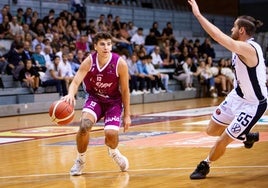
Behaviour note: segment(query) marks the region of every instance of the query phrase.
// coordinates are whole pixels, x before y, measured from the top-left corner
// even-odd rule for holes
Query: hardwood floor
[[[164,188],[189,188],[211,188],[220,187],[237,188],[252,187],[261,188],[268,187],[268,118],[267,114],[258,122],[254,130],[260,132],[260,142],[256,143],[252,149],[245,149],[241,143],[235,142],[228,147],[224,156],[212,164],[210,172],[205,180],[190,180],[189,176],[199,162],[206,157],[216,138],[207,136],[204,131],[213,109],[220,103],[222,99],[200,98],[198,99],[184,100],[145,104],[132,105],[132,125],[127,133],[120,132],[120,141],[119,150],[129,159],[130,167],[128,172],[120,172],[117,166],[107,154],[107,147],[103,145],[103,137],[102,122],[98,123],[91,134],[91,139],[87,154],[87,163],[82,176],[73,177],[68,174],[76,156],[75,133],[78,127],[80,111],[76,112],[75,122],[67,126],[56,126],[51,123],[48,114],[40,114],[0,118],[0,187],[28,188],[43,187],[55,188],[62,187],[67,188],[71,187],[78,188],[145,188],[149,187]]]

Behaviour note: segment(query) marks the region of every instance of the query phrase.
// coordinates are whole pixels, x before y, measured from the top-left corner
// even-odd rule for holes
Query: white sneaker
[[[82,174],[82,171],[84,167],[85,163],[85,162],[80,161],[82,160],[76,159],[75,162],[70,171],[70,175],[74,176],[78,176]]]
[[[131,95],[138,95],[137,91],[135,90],[134,89],[131,93]]]
[[[153,87],[152,92],[154,94],[156,94],[161,93],[159,91],[154,88]]]
[[[139,95],[144,94],[144,92],[139,90],[138,90],[135,92]]]
[[[186,87],[185,90],[186,91],[190,91],[192,89],[190,87]]]
[[[129,163],[127,158],[121,154],[119,150],[117,149],[113,150],[115,151],[113,152],[112,153],[110,148],[108,148],[108,152],[109,154],[117,165],[119,166],[121,171],[123,172],[127,171],[129,167]]]
[[[147,90],[143,90],[144,95],[145,94],[149,94],[151,92]]]

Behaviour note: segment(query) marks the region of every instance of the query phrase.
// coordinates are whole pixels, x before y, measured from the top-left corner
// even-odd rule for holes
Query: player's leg
[[[214,111],[206,131],[208,135],[213,136],[220,136],[216,143],[214,145],[211,149],[209,154],[208,157],[200,162],[194,172],[190,175],[190,179],[204,179],[209,172],[210,170],[210,166],[211,161],[215,161],[216,160],[221,156],[223,155],[227,145],[233,140],[225,132],[226,127],[227,127],[232,120],[233,120],[234,116],[231,109],[232,106],[228,105],[232,103],[232,98],[226,98]]]
[[[86,158],[86,154],[87,148],[89,141],[90,135],[90,131],[95,121],[94,116],[89,113],[83,112],[79,129],[76,136],[77,149],[78,153],[77,152],[77,157],[73,166],[70,171],[70,174],[73,175],[81,175],[85,164]]]
[[[105,122],[105,126],[104,130],[105,136],[105,143],[108,147],[108,153],[119,167],[121,171],[127,171],[129,166],[129,164],[128,160],[125,156],[121,154],[118,148],[119,138],[119,131],[121,119],[122,107],[121,103],[117,102],[107,107],[106,115],[104,120]]]
[[[216,123],[215,121],[211,119],[208,126],[207,125],[206,133],[210,136],[218,136],[222,135],[222,134],[226,128],[227,127],[221,124]]]
[[[70,174],[73,175],[81,175],[85,164],[86,157],[86,153],[90,137],[90,131],[94,123],[101,117],[101,113],[102,113],[100,104],[97,103],[94,99],[89,96],[83,108],[82,113],[80,125],[79,129],[76,136],[77,149],[78,153],[77,152],[77,157],[73,166],[71,169]]]
[[[232,138],[224,131],[222,134],[211,149],[208,158],[200,162],[195,170],[190,176],[191,179],[204,179],[209,172],[210,170],[210,163],[219,159],[225,152],[226,148],[234,139]]]

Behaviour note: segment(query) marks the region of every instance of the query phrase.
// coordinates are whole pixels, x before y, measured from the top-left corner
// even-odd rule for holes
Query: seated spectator
[[[164,66],[164,63],[161,56],[161,51],[159,46],[155,46],[154,51],[151,53],[152,61],[153,64],[156,69],[161,68],[165,67]]]
[[[157,37],[157,39],[159,43],[162,39],[161,33],[160,32],[158,28],[158,22],[154,21],[156,22],[153,22],[152,27],[149,29],[151,30],[154,32],[156,39]]]
[[[84,52],[89,52],[90,50],[89,48],[90,44],[88,42],[88,36],[86,35],[82,35],[78,41],[76,41],[75,46],[76,44],[76,49],[78,50],[82,50]]]
[[[159,71],[155,69],[154,65],[152,63],[152,57],[150,55],[146,55],[145,57],[147,61],[147,67],[148,73],[154,76],[156,81],[157,86],[157,90],[161,92],[166,92],[168,89],[168,84],[169,78],[168,74],[164,74],[159,72]]]
[[[75,75],[78,70],[80,66],[81,65],[77,63],[74,58],[74,54],[71,52],[68,53],[68,58],[67,56],[68,60],[69,64],[70,63],[72,71],[72,74]]]
[[[127,25],[128,25],[128,32],[131,38],[135,33],[136,33],[138,28],[136,27],[132,21],[129,21]]]
[[[170,46],[164,46],[164,48],[160,55],[162,60],[163,60],[163,68],[175,68],[174,60],[172,55],[171,53]]]
[[[196,76],[198,76],[199,81],[201,84],[205,84],[206,88],[209,92],[210,96],[215,98],[216,97],[218,96],[215,87],[215,82],[213,74],[209,66],[207,66],[205,61],[204,60],[200,60],[199,63],[199,67],[198,65],[197,71],[195,75]]]
[[[192,63],[192,59],[190,57],[186,57],[184,61],[180,62],[179,61],[176,65],[175,71],[173,75],[173,78],[179,81],[183,81],[184,83],[185,91],[195,90],[197,89],[193,87],[193,77],[194,73],[191,70]]]
[[[211,39],[210,38],[206,38],[202,44],[201,45],[199,50],[202,55],[205,54],[207,54],[208,58],[209,57],[215,58],[215,52],[211,42]]]
[[[37,36],[32,42],[32,49],[35,49],[36,45],[39,45],[37,44],[41,45],[41,51],[43,51],[45,46],[45,44],[43,42],[44,38],[44,34],[43,33],[39,34],[41,33],[37,34]]]
[[[212,72],[214,77],[215,83],[220,85],[220,87],[218,91],[219,92],[218,95],[222,96],[226,96],[228,93],[227,87],[228,89],[227,83],[228,85],[227,81],[227,77],[225,75],[221,74],[220,70],[219,72],[219,67],[213,66],[213,61],[212,57],[208,57],[206,62],[207,66],[209,66]]]
[[[225,76],[226,76],[227,80],[227,91],[230,92],[232,90],[233,86],[234,74],[231,68],[226,59],[222,58],[219,61],[218,67],[219,69],[219,73]],[[229,60],[230,62],[230,59]]]
[[[32,55],[33,65],[37,71],[45,72],[47,68],[46,66],[46,62],[45,58],[41,53],[42,49],[40,44],[37,44],[35,47],[35,51]]]
[[[47,68],[51,63],[52,65],[52,62],[54,58],[54,54],[52,53],[52,49],[50,45],[46,45],[44,49],[45,50],[41,52],[41,55],[43,55],[45,60],[45,64]]]
[[[0,57],[0,76],[2,73],[2,75],[6,74],[6,68],[8,64],[8,62],[3,59],[5,58]]]
[[[131,37],[131,40],[130,40],[133,45],[137,44],[138,45],[144,45],[145,43],[145,38],[143,34],[143,28],[139,27],[141,28],[138,28],[137,32]]]
[[[133,52],[132,46],[130,41],[129,41],[120,35],[119,30],[113,29],[112,30],[112,42],[115,44],[113,45],[116,49],[117,47],[117,50],[122,50],[124,48],[128,50],[129,55],[131,55]]]
[[[70,84],[72,81],[74,77],[70,62],[68,60],[68,55],[66,54],[64,54],[62,55],[63,61],[60,62],[59,66],[59,70],[61,74],[61,75],[64,79],[65,80],[67,89],[68,89]]]
[[[9,19],[7,15],[6,14],[3,18],[3,21],[0,25],[0,39],[13,39],[12,34],[11,35],[10,30]]]
[[[12,20],[13,21],[9,22],[9,26],[10,32],[9,32],[13,38],[15,38],[13,37],[17,34],[22,35],[22,26],[20,25],[19,24],[16,16],[14,16],[13,15]]]
[[[128,26],[126,22],[122,22],[121,25],[119,32],[121,36],[125,38],[126,40],[130,41],[131,37],[133,37],[129,34],[128,30]]]
[[[132,95],[143,94],[143,91],[145,87],[145,80],[144,76],[139,74],[138,68],[137,66],[138,58],[136,54],[134,52],[131,56],[131,58],[127,59],[127,62],[129,74],[129,82],[130,92]],[[139,86],[138,84],[139,82]]]
[[[25,61],[25,65],[24,68],[20,71],[19,76],[19,81],[21,82],[21,86],[24,87],[28,87],[30,89],[31,93],[36,93],[39,87],[40,80],[39,78],[39,74],[33,66],[32,63],[32,61],[33,60],[29,59]]]
[[[5,54],[1,57],[0,61],[5,62],[6,65],[7,63],[6,69],[6,73],[9,75],[13,75],[14,80],[18,80],[19,76],[20,69],[21,70],[24,66],[23,60],[24,61],[23,57],[23,53],[24,47],[22,42],[16,44],[14,49],[11,49]]]
[[[139,58],[141,59],[137,62],[138,72],[139,70],[139,75],[145,79],[146,85],[146,89],[145,89],[142,91],[146,94],[152,92],[150,93],[156,94],[154,93],[159,93],[159,92],[156,88],[156,81],[154,76],[150,74],[149,73],[147,69],[147,60],[145,56],[141,57]]]
[[[76,55],[74,57],[73,61],[76,63],[80,65],[83,61],[85,58],[85,54],[82,50],[78,50]]]
[[[67,94],[67,90],[66,83],[64,77],[61,76],[61,73],[59,69],[60,58],[59,56],[55,56],[53,63],[49,65],[45,73],[41,78],[42,84],[42,86],[46,87],[47,86],[56,86],[57,90],[57,91],[59,94],[59,96],[64,96]]]
[[[32,59],[33,52],[31,48],[31,45],[29,41],[25,41],[23,42],[24,48],[23,53],[24,59]]]
[[[166,25],[166,26],[167,27],[163,28],[162,33],[162,40],[171,39],[173,38],[173,30],[171,22],[167,22]]]
[[[158,42],[157,37],[156,37],[154,32],[153,29],[152,30],[151,28],[149,33],[145,38],[145,48],[147,52],[147,54],[151,54],[155,47],[156,46],[158,46]]]

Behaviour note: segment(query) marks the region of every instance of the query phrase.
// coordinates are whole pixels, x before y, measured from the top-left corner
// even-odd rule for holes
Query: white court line
[[[39,177],[56,176],[60,176],[71,175],[68,173],[58,173],[56,174],[31,174],[27,175],[9,176],[0,176],[0,179],[4,179],[19,178]],[[195,167],[186,167],[184,168],[159,168],[147,169],[143,169],[129,170],[126,172],[138,172],[155,171],[159,171],[176,170],[191,170],[197,168]],[[250,168],[268,168],[268,165],[263,165],[265,166],[229,166],[213,167],[210,168],[214,169],[238,169],[245,168],[243,169]],[[94,172],[84,172],[83,176],[84,175],[91,174],[95,174],[112,173],[117,173],[121,171],[96,171]]]

